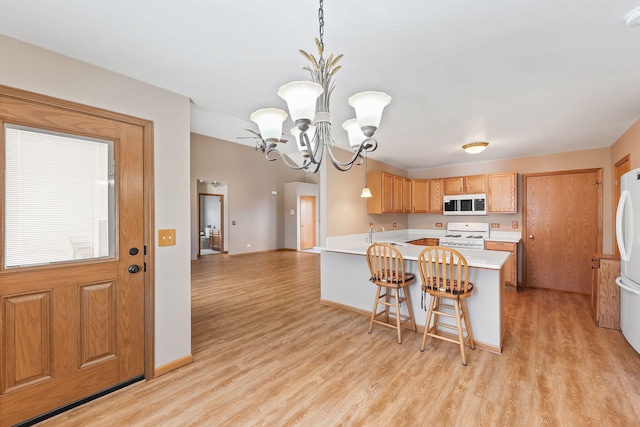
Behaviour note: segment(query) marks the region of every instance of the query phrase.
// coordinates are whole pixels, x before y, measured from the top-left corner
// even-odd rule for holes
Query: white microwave
[[[447,195],[443,196],[443,215],[486,215],[486,194],[472,194],[470,195]]]

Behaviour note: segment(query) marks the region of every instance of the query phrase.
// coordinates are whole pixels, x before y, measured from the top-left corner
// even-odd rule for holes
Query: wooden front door
[[[0,277],[0,426],[13,425],[104,390],[142,377],[145,372],[145,277],[145,249],[143,203],[143,153],[144,127],[116,119],[116,114],[89,113],[18,97],[12,92],[0,92],[0,160],[5,170],[0,173],[2,232],[0,240],[2,259]]]
[[[300,248],[301,250],[313,248],[316,244],[316,196],[304,196],[304,195],[300,197]]]
[[[591,293],[591,260],[594,253],[601,251],[602,246],[601,229],[601,170],[589,170],[585,171],[568,171],[555,173],[526,175],[523,177],[525,216],[525,282],[528,287],[548,288],[574,292],[587,295]]]

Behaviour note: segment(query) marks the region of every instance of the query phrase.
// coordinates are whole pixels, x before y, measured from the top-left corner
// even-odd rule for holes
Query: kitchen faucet
[[[381,230],[384,231],[385,231],[384,227],[382,226],[381,226],[374,230],[373,225],[373,223],[369,223],[368,239],[367,242],[369,243],[373,243],[373,233]]]

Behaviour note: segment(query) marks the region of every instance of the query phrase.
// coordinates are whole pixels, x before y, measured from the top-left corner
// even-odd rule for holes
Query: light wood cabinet
[[[403,182],[404,178],[399,176],[393,175],[393,213],[403,213],[403,197],[404,193],[403,188]]]
[[[371,198],[367,199],[367,212],[371,214],[392,213],[394,201],[393,197],[394,183],[394,175],[383,171],[374,171],[367,174],[367,184],[372,194]]]
[[[465,194],[477,194],[486,193],[486,175],[480,175],[464,176],[464,190]]]
[[[486,193],[486,175],[482,174],[483,175],[477,175],[445,178],[445,195],[474,194]]]
[[[444,194],[449,195],[454,195],[463,194],[464,190],[464,177],[450,177],[444,179]]]
[[[509,242],[485,241],[485,250],[490,250],[512,252],[505,264],[505,288],[512,290],[517,290],[517,251],[518,247],[517,243]]]
[[[412,209],[412,196],[411,179],[407,178],[403,178],[402,183],[402,213],[410,213]]]
[[[605,328],[620,330],[620,290],[615,282],[620,270],[620,261],[615,255],[608,255],[596,254],[592,259],[592,293],[591,297],[592,307],[592,316],[597,326]]]
[[[430,201],[430,213],[443,213],[443,208],[444,184],[444,179],[433,179],[429,181],[429,185],[430,195],[429,193]]]
[[[505,172],[503,173],[495,173],[487,175],[487,213],[517,213],[517,172]]]
[[[439,243],[439,238],[424,238],[422,239],[418,239],[407,242],[407,243],[415,245],[424,246],[437,246]]]
[[[426,213],[430,212],[429,185],[429,179],[411,179],[411,198],[412,204],[411,213]]]
[[[382,171],[374,171],[367,174],[367,183],[372,195],[367,201],[367,212],[370,214],[393,213],[407,213],[411,212],[411,181],[410,179]]]

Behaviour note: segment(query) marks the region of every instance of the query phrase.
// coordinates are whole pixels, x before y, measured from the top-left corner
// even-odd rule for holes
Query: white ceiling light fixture
[[[462,146],[462,147],[467,153],[472,154],[476,154],[481,152],[484,151],[489,144],[488,142],[475,142],[473,143],[469,143]]]
[[[640,7],[636,7],[636,8],[632,10],[625,15],[625,21],[627,26],[631,27],[640,26]]]
[[[341,171],[347,171],[356,163],[363,164],[363,151],[372,152],[377,148],[377,141],[372,138],[379,125],[384,107],[390,103],[391,97],[385,93],[372,91],[359,93],[349,98],[348,102],[355,110],[357,118],[357,128],[361,136],[357,137],[349,131],[350,144],[354,152],[353,156],[345,162],[338,161],[332,150],[335,144],[331,131],[330,97],[335,85],[332,81],[333,76],[342,68],[337,64],[343,55],[330,55],[325,60],[323,39],[324,25],[323,0],[320,0],[318,16],[319,20],[319,39],[315,38],[319,59],[303,50],[299,51],[309,62],[308,66],[303,68],[310,73],[312,81],[298,81],[286,84],[278,89],[278,95],[286,101],[292,119],[297,127],[292,130],[298,143],[298,148],[302,158],[302,164],[297,164],[279,150],[277,146],[281,136],[282,123],[287,117],[287,113],[282,110],[271,108],[255,111],[250,117],[259,127],[260,137],[257,148],[262,150],[268,160],[277,160],[272,154],[279,156],[286,165],[293,169],[317,172],[322,162],[325,148],[334,167]]]

